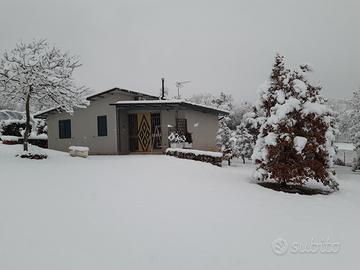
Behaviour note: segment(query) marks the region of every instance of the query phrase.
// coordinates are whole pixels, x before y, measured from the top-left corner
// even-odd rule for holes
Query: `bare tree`
[[[72,77],[74,70],[81,66],[78,57],[72,56],[55,47],[49,47],[47,40],[38,40],[27,44],[23,43],[18,44],[11,52],[5,52],[3,56],[0,60],[0,99],[7,104],[21,104],[25,107],[26,115],[26,126],[24,134],[24,151],[28,151],[28,138],[30,134],[30,112],[32,108],[39,107],[55,107],[71,113],[75,107],[84,107],[86,104],[84,96],[87,90],[84,86],[79,87],[75,86],[73,77]]]

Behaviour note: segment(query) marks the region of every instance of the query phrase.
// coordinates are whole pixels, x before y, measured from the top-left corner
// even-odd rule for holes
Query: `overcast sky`
[[[311,63],[315,71],[313,77],[324,86],[323,95],[329,97],[350,97],[353,91],[360,87],[360,0],[304,0],[300,1],[282,0],[247,1],[237,0],[233,1],[163,0],[104,0],[100,1],[88,0],[0,0],[0,50],[11,49],[19,41],[30,41],[35,38],[47,38],[49,42],[80,56],[83,65],[76,75],[78,82],[86,85],[96,92],[114,87],[119,87],[151,93],[158,94],[161,84],[160,78],[164,76],[171,96],[175,95],[175,81],[188,80],[192,81],[181,91],[185,96],[205,92],[217,93],[224,91],[232,94],[236,100],[255,100],[257,87],[269,76],[275,52],[284,54],[290,67],[300,63]]]

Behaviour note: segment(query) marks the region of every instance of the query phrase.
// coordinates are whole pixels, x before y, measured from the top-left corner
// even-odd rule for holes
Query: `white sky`
[[[314,78],[324,86],[323,95],[330,97],[350,97],[353,91],[360,88],[360,0],[354,0],[298,0],[204,1],[190,0],[113,0],[102,1],[86,0],[63,0],[59,1],[41,0],[0,0],[0,52],[12,48],[19,41],[30,41],[34,38],[47,38],[49,42],[80,56],[83,64],[82,68],[75,75],[80,84],[85,84],[96,92],[117,86],[149,93],[158,94],[161,84],[160,78],[164,76],[171,95],[175,95],[175,80],[192,80],[183,90],[185,96],[203,92],[219,93],[221,90],[230,93],[238,100],[255,100],[257,87],[269,76],[275,51],[284,54],[290,66],[299,63],[310,62],[315,70]]]

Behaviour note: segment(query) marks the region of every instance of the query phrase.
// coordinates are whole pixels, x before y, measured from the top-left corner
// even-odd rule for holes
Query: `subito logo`
[[[272,250],[274,254],[279,255],[284,255],[288,250],[288,244],[286,240],[281,238],[277,238],[279,239],[275,239],[272,243]]]

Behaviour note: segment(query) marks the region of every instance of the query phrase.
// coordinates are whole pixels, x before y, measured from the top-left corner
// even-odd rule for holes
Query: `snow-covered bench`
[[[86,158],[88,157],[89,149],[88,147],[76,146],[70,146],[69,148],[69,152],[70,156],[75,157],[82,157]]]

